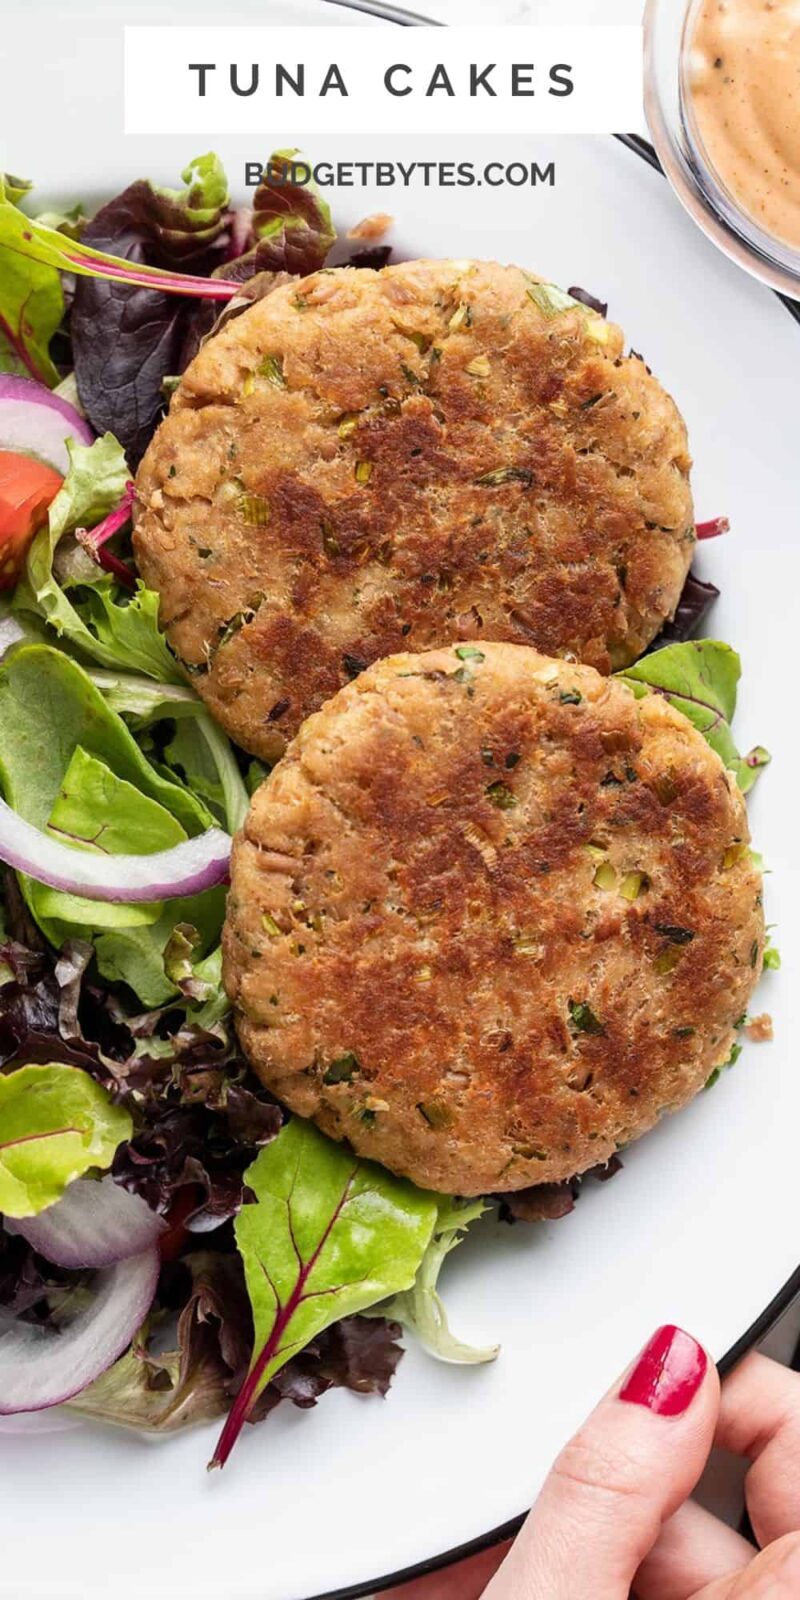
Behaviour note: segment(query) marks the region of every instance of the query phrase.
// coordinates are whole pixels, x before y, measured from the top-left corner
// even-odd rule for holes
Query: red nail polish
[[[708,1359],[704,1350],[693,1337],[676,1326],[666,1325],[658,1330],[646,1345],[620,1391],[620,1400],[640,1405],[659,1415],[676,1416],[685,1413],[701,1385],[707,1369]]]

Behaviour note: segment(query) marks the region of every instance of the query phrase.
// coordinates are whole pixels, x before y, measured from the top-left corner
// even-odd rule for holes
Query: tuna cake
[[[622,330],[518,268],[478,262],[413,261],[382,270],[336,269],[284,284],[224,327],[191,363],[139,471],[135,550],[144,580],[161,594],[161,619],[172,647],[215,716],[239,744],[268,761],[279,756],[304,719],[365,666],[393,652],[486,637],[527,644],[607,670],[635,660],[675,608],[690,563],[694,534],[686,429],[673,402],[638,357],[625,356]]]
[[[232,883],[223,942],[225,979],[244,1049],[260,1077],[288,1106],[369,1157],[431,1189],[468,1195],[560,1180],[603,1160],[688,1101],[727,1057],[761,967],[764,935],[760,876],[751,858],[745,804],[731,774],[690,723],[657,694],[637,699],[624,682],[503,642],[397,655],[372,666],[310,718],[255,797],[233,852]]]

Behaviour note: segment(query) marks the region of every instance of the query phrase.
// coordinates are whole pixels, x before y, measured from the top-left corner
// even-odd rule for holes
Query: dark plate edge
[[[516,1535],[527,1515],[526,1511],[481,1536],[402,1570],[367,1582],[318,1594],[307,1600],[369,1600],[386,1589],[426,1577],[464,1560]],[[800,1265],[772,1301],[717,1364],[720,1376],[725,1377],[751,1349],[768,1334],[800,1294]],[[797,311],[792,307],[793,314],[800,321]]]
[[[490,1548],[517,1533],[527,1514],[528,1510],[476,1538],[407,1568],[366,1582],[302,1598],[302,1600],[366,1600],[386,1589],[426,1577]],[[718,1370],[723,1377],[758,1343],[768,1334],[800,1294],[800,1265],[771,1302],[718,1363]],[[402,26],[443,26],[427,18],[378,0],[326,0],[330,3],[367,12]],[[660,174],[662,169],[654,148],[638,134],[616,134],[616,138]],[[800,303],[780,294],[775,295],[800,325]]]

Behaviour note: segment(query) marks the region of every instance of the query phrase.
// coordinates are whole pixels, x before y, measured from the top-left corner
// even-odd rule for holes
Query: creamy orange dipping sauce
[[[698,7],[689,42],[688,86],[695,123],[710,166],[741,208],[771,236],[800,249],[800,0],[703,0]]]

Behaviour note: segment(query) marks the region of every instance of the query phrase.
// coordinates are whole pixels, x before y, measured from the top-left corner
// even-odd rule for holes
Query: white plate
[[[784,959],[783,973],[767,975],[756,1003],[777,1019],[773,1045],[746,1046],[736,1070],[627,1154],[623,1173],[606,1186],[589,1185],[571,1218],[536,1228],[483,1225],[446,1268],[447,1300],[457,1332],[480,1342],[501,1339],[503,1355],[491,1369],[444,1368],[410,1348],[385,1404],[334,1391],[310,1414],[286,1406],[243,1437],[226,1472],[205,1476],[215,1430],[196,1431],[160,1445],[86,1426],[44,1438],[34,1433],[3,1440],[0,1470],[4,1531],[0,1593],[14,1598],[172,1597],[176,1600],[300,1600],[373,1582],[485,1534],[526,1508],[558,1446],[652,1329],[667,1319],[687,1325],[720,1357],[731,1350],[792,1277],[797,1261],[798,1022],[792,980],[798,961],[797,766],[794,697],[800,569],[796,449],[788,421],[795,416],[800,330],[777,299],[735,270],[692,228],[658,174],[612,140],[486,145],[391,149],[370,134],[367,150],[331,140],[321,155],[557,160],[558,182],[553,190],[344,190],[336,210],[345,223],[376,208],[394,211],[404,248],[412,253],[498,256],[609,298],[612,313],[678,399],[691,428],[698,518],[728,513],[732,534],[703,549],[702,570],[723,587],[712,630],[741,649],[745,672],[738,722],[740,744],[765,742],[776,757],[750,804],[755,836],[769,864],[768,909]],[[114,74],[99,83],[94,65],[77,87],[68,67],[59,92],[84,108],[80,121],[59,121],[55,68],[30,117],[9,111],[3,86],[8,165],[40,176],[49,196],[69,200],[142,171],[168,180],[193,150],[174,141],[124,141],[109,108]],[[246,150],[227,140],[221,147],[233,174]],[[272,144],[295,142],[292,129],[278,129]]]

